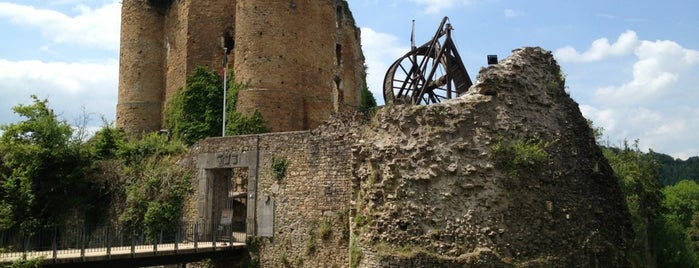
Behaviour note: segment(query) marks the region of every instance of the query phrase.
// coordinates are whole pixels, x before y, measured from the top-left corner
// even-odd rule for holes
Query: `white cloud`
[[[680,84],[686,84],[690,81],[699,82],[696,76],[699,63],[699,51],[684,48],[672,41],[642,41],[635,51],[638,60],[633,64],[632,80],[620,86],[610,86],[601,88],[596,91],[596,95],[601,102],[606,102],[610,105],[617,105],[638,104],[657,101],[661,98],[672,95],[686,95],[687,91],[693,90]]]
[[[424,7],[424,12],[428,14],[435,14],[443,11],[444,10],[458,6],[467,6],[473,1],[469,0],[409,0],[412,2]]]
[[[638,139],[643,150],[653,149],[654,151],[671,155],[677,158],[685,159],[691,156],[699,155],[695,133],[699,133],[699,108],[684,106],[676,107],[666,110],[660,110],[649,107],[622,107],[598,109],[588,105],[581,105],[580,108],[584,116],[591,119],[597,127],[603,127],[605,135],[602,140],[612,146],[621,146],[624,140],[633,141]]]
[[[634,31],[627,31],[622,33],[614,44],[610,44],[608,38],[601,38],[593,41],[590,48],[586,51],[582,53],[578,52],[575,48],[568,46],[556,50],[554,54],[559,61],[564,62],[589,62],[600,61],[612,56],[621,56],[633,53],[639,42],[637,35]]]
[[[29,61],[11,61],[0,59],[0,112],[0,124],[5,124],[17,121],[17,116],[12,113],[11,108],[19,104],[30,104],[29,96],[33,94],[41,98],[47,98],[51,106],[57,113],[61,113],[70,124],[83,113],[82,108],[90,112],[105,116],[109,119],[114,117],[117,97],[118,73],[118,62],[114,60],[98,63],[76,63]],[[93,124],[100,125],[99,116],[95,116]]]
[[[593,91],[592,98],[581,101],[580,108],[584,115],[594,121],[595,125],[603,127],[606,138],[612,145],[620,145],[624,139],[631,141],[639,139],[643,150],[651,148],[655,151],[668,154],[678,158],[685,158],[699,155],[699,142],[696,138],[696,133],[699,133],[699,109],[696,104],[699,97],[699,51],[685,48],[676,42],[665,40],[653,41],[637,40],[635,36],[627,40],[636,39],[633,49],[635,60],[628,62],[628,69],[632,70],[631,75],[626,81],[616,85],[602,86]],[[584,58],[591,59],[595,55],[613,55],[612,51],[615,45],[621,48],[622,40],[613,45],[607,46],[607,49],[591,49],[584,53],[575,55],[580,59]],[[571,61],[587,69],[597,69],[606,63],[600,57],[600,61],[587,61],[581,60]],[[607,80],[603,77],[583,77],[577,79],[594,80],[592,79]],[[624,72],[603,74],[610,76],[624,76]],[[626,51],[628,47],[617,51]]]
[[[105,5],[98,8],[94,9],[82,4],[75,7],[78,15],[72,17],[54,10],[44,9],[40,9],[30,6],[4,2],[0,2],[0,18],[7,18],[13,23],[17,25],[29,26],[38,28],[44,36],[51,39],[53,43],[66,44],[76,44],[106,49],[114,51],[118,50],[120,27],[120,18],[121,4],[116,0],[111,3]]]
[[[592,106],[583,104],[579,107],[581,111],[585,117],[591,119],[596,127],[602,127],[606,133],[611,132],[615,132],[617,129],[617,118],[613,115],[615,115],[615,111],[611,109],[598,109]]]
[[[383,81],[386,71],[391,64],[410,50],[408,46],[399,43],[399,38],[394,35],[377,32],[370,28],[361,28],[361,34],[362,48],[365,56],[365,60],[367,67],[367,83],[370,89],[379,103],[383,103]]]

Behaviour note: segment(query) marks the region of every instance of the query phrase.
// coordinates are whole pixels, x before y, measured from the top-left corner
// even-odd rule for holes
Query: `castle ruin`
[[[164,106],[177,91],[185,86],[186,77],[199,65],[217,70],[227,56],[227,65],[232,68],[237,82],[246,83],[247,89],[238,94],[237,111],[247,115],[259,109],[271,131],[307,130],[315,127],[334,113],[356,109],[360,101],[360,94],[363,83],[364,60],[360,44],[360,34],[345,0],[303,1],[299,0],[279,1],[230,0],[191,1],[173,0],[123,0],[122,7],[119,87],[116,126],[135,132],[154,131],[162,128]]]
[[[247,194],[235,200],[234,219],[244,223],[248,236],[259,239],[259,250],[252,250],[261,267],[629,267],[626,250],[633,244],[633,231],[621,188],[576,103],[565,91],[565,82],[552,52],[536,47],[524,47],[500,62],[481,69],[475,84],[458,98],[432,105],[395,105],[382,107],[371,117],[343,114],[325,122],[313,130],[210,138],[198,141],[179,163],[197,177],[192,182],[193,193],[185,204],[185,219],[209,224],[222,222],[223,202],[234,198],[221,189],[240,189]],[[541,157],[530,162],[517,162],[516,157],[528,154],[523,150],[541,150]],[[284,176],[279,177],[274,162],[284,158]],[[215,267],[236,267],[223,264]]]
[[[275,133],[201,139],[178,163],[192,175],[192,193],[185,202],[183,220],[200,222],[209,227],[224,221],[224,209],[231,210],[231,222],[243,224],[247,236],[257,241],[249,253],[261,267],[628,267],[626,251],[633,241],[631,223],[620,187],[577,105],[565,91],[565,81],[551,52],[538,48],[520,48],[502,62],[482,68],[475,84],[456,99],[433,105],[395,105],[382,108],[370,119],[344,112],[358,106],[364,65],[358,32],[344,0],[296,1],[213,0],[209,1],[159,0],[123,0],[119,97],[117,125],[131,131],[151,131],[161,129],[163,106],[185,82],[185,78],[198,64],[216,69],[223,62],[224,48],[231,48],[227,57],[238,81],[249,85],[238,97],[237,111],[246,113],[259,109]],[[517,144],[530,144],[543,154],[536,162],[517,164]],[[283,160],[283,173],[275,168],[276,160]],[[345,116],[326,121],[334,112]]]

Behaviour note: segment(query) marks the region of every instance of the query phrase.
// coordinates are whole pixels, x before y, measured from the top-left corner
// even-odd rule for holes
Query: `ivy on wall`
[[[208,137],[222,136],[222,99],[223,91],[222,87],[223,82],[220,76],[204,67],[199,66],[187,77],[186,87],[179,90],[166,106],[164,120],[164,125],[170,132],[173,138],[178,139],[189,145]],[[255,134],[267,132],[266,124],[260,112],[256,111],[251,115],[244,115],[235,111],[237,93],[245,87],[235,82],[230,74],[227,93],[226,134],[231,135]]]

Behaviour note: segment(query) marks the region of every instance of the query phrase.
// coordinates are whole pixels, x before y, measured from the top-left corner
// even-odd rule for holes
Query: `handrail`
[[[148,228],[141,226],[137,227],[114,224],[108,224],[90,227],[73,227],[37,229],[31,232],[24,232],[18,228],[0,231],[0,263],[10,262],[21,259],[41,257],[55,264],[59,259],[70,258],[85,261],[87,257],[101,256],[105,259],[111,259],[115,256],[134,258],[145,256],[157,256],[162,252],[169,254],[180,254],[191,251],[196,252],[203,250],[220,250],[237,245],[243,245],[246,240],[246,232],[243,226],[208,224],[201,224],[197,222],[186,222],[160,229]]]

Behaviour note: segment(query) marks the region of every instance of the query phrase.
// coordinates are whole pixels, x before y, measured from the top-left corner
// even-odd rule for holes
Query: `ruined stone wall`
[[[336,76],[335,81],[336,96],[333,98],[336,105],[335,111],[339,112],[350,111],[356,111],[361,102],[361,91],[364,84],[364,57],[361,50],[360,29],[356,27],[353,17],[346,2],[342,1],[338,1],[336,8],[336,22],[338,26],[336,30],[336,53],[340,52],[335,58],[339,57],[339,62],[336,63],[335,74]]]
[[[565,91],[564,81],[559,68],[551,53],[540,48],[522,48],[498,64],[482,69],[475,85],[464,95],[454,100],[427,106],[395,106],[382,109],[364,132],[354,153],[356,178],[359,186],[356,193],[357,215],[352,226],[356,242],[354,253],[360,267],[515,267],[519,265],[538,267],[627,267],[625,252],[633,236],[623,195],[609,165],[596,144],[591,132],[577,105]]]
[[[252,208],[256,209],[255,234],[261,238],[263,243],[261,251],[261,267],[278,267],[284,260],[296,267],[346,267],[348,263],[349,226],[348,215],[351,197],[351,151],[350,144],[354,137],[349,130],[350,125],[324,125],[313,131],[305,131],[206,139],[193,146],[188,157],[183,163],[194,170],[199,176],[192,184],[197,192],[193,194],[186,211],[189,219],[205,220],[210,215],[202,215],[201,202],[207,199],[201,192],[205,187],[200,184],[207,179],[200,175],[207,173],[196,169],[205,165],[196,161],[211,161],[200,155],[236,155],[236,164],[256,165],[256,172],[251,172],[250,176],[255,177],[255,188],[255,199]],[[266,221],[262,215],[262,206],[273,206],[273,223],[272,234],[265,235],[263,229]],[[286,161],[286,172],[283,178],[277,179],[271,163],[276,159]],[[242,158],[255,154],[258,159],[254,164]],[[217,165],[217,157],[208,157]]]

